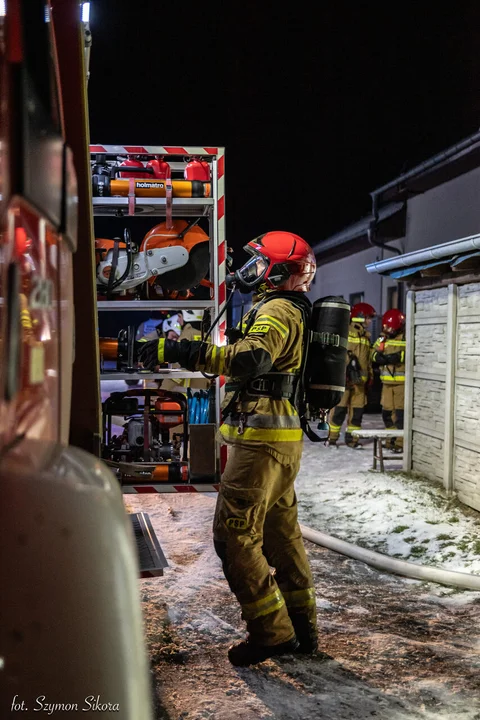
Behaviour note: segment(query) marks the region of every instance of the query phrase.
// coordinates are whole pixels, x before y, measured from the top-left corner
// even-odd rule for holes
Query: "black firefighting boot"
[[[233,645],[228,651],[228,658],[233,665],[243,667],[260,663],[272,657],[299,652],[300,644],[295,636],[291,639],[281,644],[268,646],[258,645],[251,641],[248,636],[246,640]]]
[[[294,627],[297,639],[299,643],[299,649],[295,652],[314,655],[318,649],[318,631],[316,622],[310,618],[304,613],[294,613],[290,612],[290,618]]]
[[[358,439],[354,437],[351,433],[346,432],[345,435],[345,444],[349,447],[354,449],[358,449],[362,447],[361,446]]]

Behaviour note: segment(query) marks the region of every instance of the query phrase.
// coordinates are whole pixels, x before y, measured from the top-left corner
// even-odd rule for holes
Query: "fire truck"
[[[85,58],[86,25],[82,26],[79,0],[8,0],[0,5],[0,543],[1,550],[0,699],[1,715],[52,708],[57,717],[70,717],[78,711],[95,718],[100,707],[106,717],[145,720],[152,719],[151,691],[138,588],[139,565],[131,519],[126,515],[119,481],[101,459],[96,443],[99,438],[85,418],[99,413],[99,368],[93,247],[92,198]]]

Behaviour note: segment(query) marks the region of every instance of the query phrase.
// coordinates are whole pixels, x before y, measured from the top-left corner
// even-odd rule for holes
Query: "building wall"
[[[406,439],[411,445],[411,469],[453,488],[460,500],[470,507],[480,510],[480,282],[467,285],[416,292],[414,298],[414,359],[412,401],[411,437]],[[453,392],[451,417],[447,416],[447,393]],[[453,327],[453,333],[448,333],[448,326]],[[450,376],[453,380],[450,386],[447,381]],[[447,299],[450,292],[450,305]]]
[[[480,168],[478,168],[421,194],[409,198],[407,204],[407,230],[405,248],[406,253],[480,233],[480,204],[478,200],[480,196]]]
[[[384,278],[377,274],[370,274],[365,270],[365,265],[382,259],[382,251],[378,248],[370,248],[354,255],[319,266],[314,284],[309,295],[312,301],[328,295],[341,295],[349,302],[350,294],[364,292],[364,301],[372,305],[380,316],[387,308],[387,288],[396,286],[396,281],[389,278]],[[385,253],[385,257],[389,257],[391,253]]]
[[[407,215],[406,236],[391,244],[396,246],[404,253],[410,252],[475,234],[480,233],[480,167],[426,192],[410,198],[407,203]],[[373,305],[380,315],[388,309],[388,288],[397,285],[395,280],[367,273],[364,265],[383,259],[381,249],[371,248],[346,258],[329,263],[320,267],[317,274],[317,281],[311,293],[313,299],[329,294],[341,294],[348,300],[350,292],[365,292],[365,301]],[[390,257],[391,253],[386,252],[384,258]]]
[[[443,482],[444,474],[444,435],[446,356],[445,337],[447,322],[447,305],[448,291],[446,287],[438,290],[419,291],[415,294],[414,345],[413,413],[411,444],[412,448],[412,469],[435,481]]]

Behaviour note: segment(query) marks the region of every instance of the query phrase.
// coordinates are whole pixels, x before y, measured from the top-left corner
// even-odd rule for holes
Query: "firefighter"
[[[303,356],[302,312],[288,298],[309,304],[305,297],[316,271],[315,257],[309,245],[297,235],[285,232],[269,232],[244,247],[252,257],[234,275],[243,290],[252,291],[262,286],[261,299],[246,315],[244,335],[228,346],[185,340],[174,343],[163,341],[148,343],[140,351],[143,362],[149,367],[164,360],[178,362],[184,367],[229,377],[224,406],[224,420],[220,430],[222,438],[230,447],[217,501],[213,528],[215,549],[221,559],[225,576],[242,609],[248,632],[247,639],[229,648],[229,658],[233,665],[244,666],[258,663],[272,656],[292,652],[315,653],[318,644],[314,585],[297,519],[297,501],[293,484],[299,469],[303,443],[300,419],[293,403]]]
[[[348,414],[345,442],[348,447],[355,448],[359,447],[359,441],[353,437],[352,432],[361,429],[364,410],[367,400],[367,387],[372,378],[371,351],[371,345],[370,334],[367,329],[376,313],[375,309],[370,304],[361,302],[353,306],[350,315],[350,323],[348,339],[348,359],[346,383],[346,389],[339,404],[331,410],[329,422],[330,427],[328,442],[329,446],[336,446],[343,423]]]
[[[178,313],[168,318],[163,321],[162,328],[163,334],[166,339],[173,340],[178,340],[182,333],[182,327]]]
[[[372,361],[381,366],[382,395],[381,400],[383,421],[387,430],[399,429],[403,430],[404,424],[405,348],[406,350],[405,331],[405,316],[399,309],[393,309],[384,313],[382,320],[382,334],[374,344],[372,352]],[[403,438],[396,438],[385,444],[396,452],[403,452]]]

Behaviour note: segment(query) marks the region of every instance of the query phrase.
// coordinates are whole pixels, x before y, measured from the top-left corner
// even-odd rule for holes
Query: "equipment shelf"
[[[129,311],[133,310],[138,311],[185,309],[187,307],[193,309],[200,309],[215,308],[215,300],[187,300],[152,300],[144,301],[136,300],[124,301],[120,300],[104,301],[97,301],[97,307],[98,311]]]
[[[125,373],[113,371],[111,372],[104,372],[99,375],[102,382],[108,381],[131,380],[156,380],[169,378],[188,379],[205,379],[203,375],[199,372],[192,372],[184,370],[168,369],[157,373],[153,372],[135,373]]]
[[[187,162],[195,156],[210,163],[211,177],[211,196],[206,198],[171,198],[171,217],[190,218],[204,218],[208,222],[210,242],[210,278],[213,284],[210,300],[127,300],[97,301],[97,312],[115,312],[168,310],[193,309],[211,309],[214,318],[223,310],[226,300],[226,286],[225,281],[227,252],[225,236],[224,147],[179,146],[107,145],[93,144],[89,146],[91,162],[96,163],[102,155],[109,161],[139,156],[143,159],[164,156],[170,166],[172,173],[183,174]],[[93,217],[150,217],[167,217],[167,197],[99,197],[92,197]],[[155,373],[141,373],[101,372],[100,381],[107,391],[109,381],[142,380],[159,380],[167,378],[190,379],[203,379],[202,373],[174,369],[170,369]],[[189,482],[184,485],[150,484],[137,488],[138,483],[133,483],[130,490],[128,486],[122,487],[122,492],[175,492],[216,491],[218,486],[199,483],[194,488]],[[225,377],[218,377],[213,380],[216,389],[215,396],[217,422],[220,422],[221,414],[220,409],[224,394]],[[226,319],[224,315],[212,330],[211,341],[218,345],[225,345]],[[217,476],[222,471],[226,458],[225,447],[217,447]]]
[[[179,217],[199,217],[207,215],[210,209],[214,204],[214,198],[172,198],[172,216]],[[129,209],[129,197],[93,197],[93,212],[94,216],[107,216],[126,217],[130,216]],[[166,216],[166,198],[134,198],[134,216],[157,216],[162,217]]]

